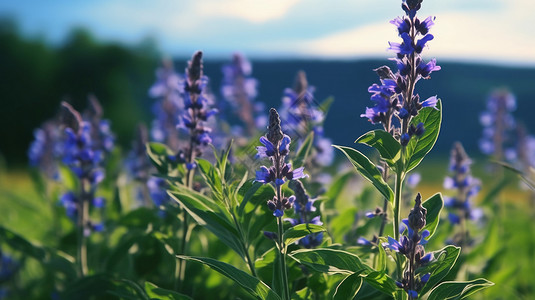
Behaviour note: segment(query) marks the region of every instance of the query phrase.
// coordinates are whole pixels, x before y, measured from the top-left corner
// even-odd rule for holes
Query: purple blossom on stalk
[[[402,235],[399,241],[389,236],[387,242],[382,246],[405,256],[407,261],[401,280],[397,281],[396,285],[406,291],[410,299],[417,299],[418,293],[423,287],[430,277],[429,273],[422,274],[415,272],[421,267],[433,260],[433,253],[425,253],[424,246],[427,242],[426,238],[430,235],[429,230],[422,230],[426,224],[426,218],[427,210],[421,204],[421,195],[418,193],[415,200],[415,205],[411,210],[407,219],[403,220],[403,226],[400,231],[408,233],[406,235]]]
[[[184,104],[181,95],[184,91],[184,80],[182,76],[175,72],[172,61],[164,59],[162,67],[157,69],[156,74],[156,81],[149,90],[149,96],[157,100],[153,106],[153,112],[156,117],[152,124],[151,133],[152,139],[158,142],[165,143],[174,151],[178,151],[179,147],[178,132],[175,125],[179,122],[179,114],[184,108]]]
[[[96,228],[91,221],[87,217],[89,214],[90,204],[97,203],[101,208],[104,204],[104,199],[95,196],[98,185],[104,178],[105,174],[102,166],[107,148],[101,143],[93,138],[102,136],[108,133],[108,130],[101,135],[100,127],[95,129],[92,123],[83,120],[80,114],[66,102],[62,102],[62,110],[61,115],[62,123],[65,127],[65,137],[63,145],[62,157],[62,161],[78,178],[80,183],[80,187],[78,191],[69,191],[60,197],[60,203],[66,210],[67,216],[73,220],[81,230],[84,235],[88,235],[92,230]]]
[[[184,93],[183,97],[185,106],[185,110],[181,116],[180,121],[177,127],[186,130],[189,135],[189,145],[183,149],[185,161],[188,173],[196,167],[195,158],[202,154],[202,146],[206,146],[212,142],[210,134],[211,130],[206,124],[208,119],[217,113],[217,109],[211,109],[209,106],[209,100],[205,92],[208,79],[203,73],[202,51],[197,51],[189,62],[186,71],[186,79],[184,82]]]
[[[473,163],[466,153],[461,143],[456,142],[451,150],[450,163],[449,169],[452,174],[444,179],[444,188],[457,192],[455,196],[446,198],[444,205],[449,211],[448,218],[451,223],[455,225],[461,225],[461,232],[455,236],[453,242],[459,245],[469,242],[469,233],[466,227],[466,220],[478,221],[483,215],[481,208],[474,208],[472,201],[479,191],[481,186],[480,180],[475,178],[471,175],[470,166]]]
[[[375,104],[372,108],[367,107],[365,113],[360,115],[374,124],[381,123],[386,131],[394,135],[403,145],[407,145],[414,134],[410,134],[409,129],[410,120],[424,107],[436,107],[437,101],[436,95],[424,101],[420,101],[419,95],[414,93],[416,82],[421,79],[429,79],[431,73],[441,69],[434,58],[426,63],[420,56],[426,44],[435,37],[428,33],[430,29],[434,24],[435,17],[429,17],[422,21],[415,16],[421,5],[421,0],[411,0],[402,2],[402,7],[406,15],[402,17],[398,17],[389,23],[395,25],[402,40],[402,43],[390,42],[388,49],[396,53],[395,61],[398,71],[394,73],[389,67],[383,66],[375,70],[380,78],[380,84],[373,84],[368,91],[372,94],[371,99]],[[423,131],[423,123],[418,130]]]
[[[314,133],[313,148],[311,156],[314,164],[322,166],[330,166],[334,158],[334,149],[331,147],[332,141],[324,136],[323,123],[325,119],[325,114],[320,107],[314,97],[315,87],[309,85],[305,71],[298,71],[293,88],[286,88],[283,95],[281,111],[281,118],[285,120],[284,130],[293,132],[300,137],[306,137],[312,130]]]
[[[51,120],[44,123],[41,127],[34,130],[34,141],[32,141],[28,150],[29,163],[31,167],[37,168],[49,178],[55,180],[59,180],[58,160],[62,151],[62,133],[56,120]]]
[[[290,188],[294,191],[295,200],[293,201],[296,218],[289,218],[285,220],[289,221],[294,226],[301,224],[306,224],[323,225],[319,215],[314,216],[314,214],[317,210],[314,205],[315,199],[310,199],[302,183],[298,180],[294,180],[289,183]],[[299,240],[297,243],[306,248],[313,248],[319,246],[323,239],[323,233],[323,232],[310,234]]]
[[[252,66],[250,62],[246,57],[239,53],[235,53],[231,63],[226,64],[222,67],[223,77],[221,92],[223,96],[233,107],[241,120],[247,127],[249,134],[253,134],[256,128],[265,128],[267,121],[266,117],[260,115],[264,109],[263,103],[255,102],[257,95],[257,88],[258,82],[255,78],[251,77],[252,71]]]
[[[276,110],[273,107],[270,112],[268,131],[267,135],[260,138],[260,142],[265,146],[257,146],[257,157],[262,158],[269,158],[272,163],[271,167],[261,166],[256,173],[256,181],[266,184],[270,183],[274,185],[277,190],[277,194],[273,199],[268,201],[268,206],[273,212],[274,216],[278,217],[282,217],[285,210],[291,208],[296,197],[291,197],[287,198],[282,196],[281,187],[287,180],[293,180],[308,177],[303,172],[304,168],[292,169],[291,164],[285,163],[285,159],[289,152],[289,145],[292,141],[288,136],[283,134],[280,124],[280,118]]]
[[[480,122],[483,127],[483,135],[479,142],[480,150],[487,155],[492,155],[494,159],[501,161],[505,159],[511,161],[515,159],[514,141],[511,138],[515,129],[516,125],[512,112],[516,110],[516,99],[513,94],[506,90],[496,90],[492,92],[487,101],[487,110],[480,114]]]

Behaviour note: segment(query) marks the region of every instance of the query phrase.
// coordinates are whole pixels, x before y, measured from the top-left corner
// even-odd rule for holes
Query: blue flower
[[[409,141],[410,141],[411,137],[408,133],[405,133],[401,135],[400,142],[402,146],[404,146],[408,145]]]
[[[403,43],[389,42],[390,47],[387,49],[393,51],[396,53],[404,55],[408,55],[412,54],[415,50],[415,49],[412,44],[413,44],[412,40],[407,32],[402,32],[399,36],[403,39]],[[425,45],[425,40],[424,43]]]
[[[431,107],[436,109],[436,105],[438,101],[438,100],[436,96],[432,96],[421,103],[422,107]]]
[[[423,21],[421,21],[418,19],[415,20],[415,27],[418,32],[423,35],[425,35],[427,34],[429,30],[434,24],[435,17],[431,16],[429,16]]]

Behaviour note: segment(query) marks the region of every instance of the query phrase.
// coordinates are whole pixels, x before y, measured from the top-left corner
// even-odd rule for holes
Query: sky
[[[149,37],[154,38],[162,54],[172,56],[188,56],[196,50],[204,50],[205,57],[228,58],[234,51],[240,51],[253,58],[302,58],[345,59],[392,56],[387,51],[388,41],[399,42],[395,28],[389,21],[403,14],[400,5],[402,1],[390,0],[171,0],[69,0],[28,1],[24,0],[2,0],[0,4],[0,16],[8,16],[14,19],[27,36],[39,36],[52,43],[62,43],[74,27],[86,27],[100,40],[135,44]],[[450,60],[511,65],[535,64],[535,0],[425,0],[418,15],[422,20],[428,16],[436,16],[435,24],[431,32],[436,38],[429,43],[424,56]]]

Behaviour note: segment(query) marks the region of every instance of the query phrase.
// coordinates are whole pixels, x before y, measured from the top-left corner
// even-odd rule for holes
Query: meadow
[[[7,141],[0,164],[0,299],[468,299],[532,299],[535,294],[535,240],[533,236],[535,209],[535,138],[529,133],[535,121],[528,116],[533,104],[524,101],[532,92],[533,69],[462,64],[425,57],[425,50],[433,45],[434,18],[417,15],[423,1],[403,0],[400,15],[391,22],[399,36],[388,37],[392,60],[338,61],[250,61],[240,52],[225,61],[210,60],[209,55],[198,50],[190,58],[161,59],[149,45],[131,50],[118,45],[100,45],[84,32],[78,32],[59,51],[18,37],[16,31],[3,30],[0,39],[18,47],[0,47],[2,57],[11,57],[5,68],[15,74],[0,86],[7,102],[1,140]],[[42,101],[35,100],[40,91],[21,85],[20,64],[28,64],[31,56],[34,60],[29,82],[43,88]]]

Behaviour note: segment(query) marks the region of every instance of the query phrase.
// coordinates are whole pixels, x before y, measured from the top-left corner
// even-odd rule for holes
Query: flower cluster
[[[453,197],[445,197],[445,207],[450,209],[448,216],[449,219],[452,224],[457,224],[464,223],[465,220],[471,220],[476,221],[482,217],[482,210],[473,208],[472,200],[477,193],[479,192],[481,184],[480,180],[475,178],[471,175],[470,166],[472,162],[466,153],[461,143],[457,142],[454,145],[451,151],[449,171],[451,172],[451,176],[446,177],[444,183],[444,188],[456,191],[457,195]]]
[[[397,27],[398,34],[402,39],[401,43],[389,42],[389,49],[397,53],[394,59],[398,70],[394,74],[389,67],[383,66],[375,70],[380,78],[380,84],[374,84],[367,90],[372,94],[371,99],[376,105],[371,108],[367,108],[365,112],[361,117],[366,117],[373,123],[382,123],[386,131],[398,136],[402,144],[406,145],[412,136],[423,133],[423,124],[409,128],[410,121],[423,107],[436,107],[438,99],[435,95],[422,102],[419,95],[414,93],[416,82],[421,79],[429,79],[431,73],[441,69],[434,58],[427,63],[422,59],[421,54],[427,42],[435,38],[428,32],[434,24],[434,17],[429,17],[422,21],[415,16],[421,5],[422,0],[409,0],[402,3],[402,7],[406,14],[389,22]],[[398,133],[394,131],[395,126],[394,122],[401,122],[401,132]]]
[[[38,168],[42,172],[49,178],[56,180],[59,180],[59,174],[57,161],[62,151],[61,136],[61,132],[56,120],[51,120],[44,123],[41,127],[34,130],[34,140],[29,147],[28,154],[30,166]]]
[[[153,112],[156,117],[152,123],[151,136],[154,141],[161,142],[167,144],[173,151],[177,151],[179,147],[178,132],[176,126],[179,121],[179,116],[184,107],[183,101],[181,95],[184,91],[184,78],[175,71],[171,60],[165,60],[162,67],[157,69],[156,74],[156,81],[149,90],[149,95],[153,98],[157,99],[153,106]]]
[[[307,177],[303,172],[304,168],[302,167],[293,170],[290,163],[285,163],[285,159],[289,152],[289,147],[291,140],[288,136],[283,134],[280,124],[280,118],[276,110],[273,107],[270,111],[268,131],[267,135],[260,138],[260,142],[265,146],[257,146],[257,157],[262,158],[268,157],[272,163],[271,167],[262,166],[256,173],[256,181],[260,182],[264,184],[271,183],[275,185],[278,191],[286,180],[292,180]],[[291,209],[295,197],[287,198],[277,194],[273,199],[268,201],[268,206],[273,212],[274,216],[278,217],[282,217],[285,209]]]
[[[241,120],[247,127],[251,135],[255,129],[262,128],[266,126],[267,121],[265,116],[259,116],[259,113],[264,111],[264,104],[254,101],[257,96],[257,88],[258,82],[255,78],[251,77],[252,69],[252,65],[246,57],[239,53],[235,53],[231,63],[222,66],[223,78],[221,89],[221,93],[226,100],[235,108],[238,115]]]
[[[487,101],[487,110],[480,115],[480,122],[484,128],[482,137],[479,142],[480,150],[487,155],[492,155],[495,159],[500,160],[506,159],[512,162],[516,157],[516,152],[514,146],[514,142],[511,138],[516,125],[512,112],[516,110],[516,100],[513,94],[506,90],[494,90],[491,94]]]
[[[311,156],[316,164],[323,166],[327,166],[332,163],[334,156],[334,151],[331,140],[324,136],[323,122],[326,116],[315,100],[314,95],[315,88],[309,85],[304,71],[298,71],[293,88],[285,88],[282,101],[281,116],[286,122],[284,128],[287,132],[289,130],[301,137],[306,137],[307,134],[312,131],[314,132],[314,143],[313,141],[314,152]]]
[[[202,52],[198,51],[193,55],[192,60],[189,61],[186,70],[186,77],[184,89],[184,104],[185,110],[180,119],[179,127],[188,131],[190,140],[189,146],[183,150],[187,169],[192,170],[195,166],[194,159],[202,153],[200,146],[206,146],[212,142],[210,135],[211,129],[204,124],[209,118],[217,113],[217,109],[210,109],[208,106],[209,100],[203,92],[208,82],[208,78],[203,74]]]
[[[80,182],[80,191],[69,191],[60,197],[60,203],[65,207],[67,215],[80,226],[83,226],[85,235],[89,234],[91,230],[99,231],[103,229],[101,224],[93,223],[89,220],[80,221],[84,210],[90,208],[87,204],[92,203],[94,207],[99,208],[103,207],[105,202],[103,198],[95,196],[96,190],[99,183],[104,179],[105,173],[101,166],[105,157],[104,148],[91,137],[94,132],[91,122],[83,121],[79,113],[66,102],[62,102],[62,122],[65,127],[65,133],[66,137],[63,145],[62,160],[78,178]],[[100,131],[96,129],[97,133]]]
[[[402,235],[400,241],[397,241],[391,237],[388,237],[388,243],[384,243],[383,246],[388,248],[403,255],[407,258],[407,263],[401,280],[396,282],[398,287],[404,289],[407,293],[410,299],[416,299],[420,290],[430,278],[430,274],[417,274],[416,270],[420,267],[430,262],[434,258],[432,253],[425,253],[424,246],[427,242],[426,238],[431,234],[428,230],[422,230],[426,224],[426,218],[427,210],[421,204],[421,195],[418,193],[415,200],[415,204],[409,214],[408,219],[404,219],[402,231],[407,231],[407,235]]]
[[[91,95],[89,97],[89,107],[84,111],[83,116],[83,120],[90,124],[90,131],[92,147],[95,151],[100,151],[103,156],[112,152],[115,144],[115,137],[111,130],[111,125],[109,120],[103,118],[103,110],[101,105],[95,96]]]
[[[303,185],[298,179],[290,182],[289,186],[294,191],[295,195],[294,208],[297,219],[289,218],[285,220],[289,221],[294,226],[301,224],[306,224],[323,225],[320,219],[320,215],[314,216],[312,214],[316,212],[316,208],[314,205],[315,199],[310,199]],[[323,239],[323,233],[323,232],[310,234],[299,240],[298,244],[306,248],[313,248],[319,246]]]

